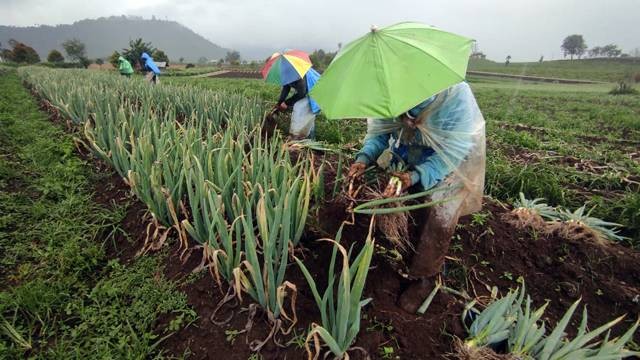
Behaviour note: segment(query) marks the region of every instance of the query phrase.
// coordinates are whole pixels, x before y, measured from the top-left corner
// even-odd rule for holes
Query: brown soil
[[[499,220],[506,210],[496,204],[488,203],[483,210],[491,214],[484,225],[473,225],[470,217],[463,218],[450,253],[452,260],[448,262],[445,281],[450,288],[463,289],[472,296],[485,300],[490,293],[489,287],[496,285],[503,291],[517,286],[517,277],[522,276],[535,303],[541,305],[547,300],[552,300],[546,314],[551,322],[557,321],[574,301],[581,297],[588,310],[591,329],[624,313],[629,314],[623,326],[616,327],[615,334],[625,330],[638,316],[640,309],[636,297],[640,292],[640,270],[636,265],[640,258],[639,253],[618,245],[603,247],[594,244],[573,242],[553,236],[538,236],[517,230]],[[398,296],[408,284],[386,257],[377,254],[372,264],[365,296],[373,298],[373,302],[363,312],[362,330],[355,345],[366,349],[373,358],[380,358],[378,352],[385,346],[391,346],[401,359],[438,359],[454,351],[452,336],[464,338],[465,334],[459,318],[465,302],[460,298],[440,291],[424,316],[406,313],[396,305]],[[247,315],[237,313],[247,302],[236,308],[236,314],[226,329],[210,323],[209,318],[223,294],[215,285],[211,277],[207,275],[199,278],[195,283],[182,286],[199,317],[196,323],[179,332],[164,343],[164,348],[171,354],[178,355],[189,349],[193,359],[215,359],[222,353],[229,354],[229,359],[246,359],[250,354],[244,335],[239,335],[232,346],[226,339],[225,330],[245,328]],[[298,335],[320,316],[304,279],[296,266],[290,266],[288,277],[298,288]],[[310,240],[317,237],[311,231],[303,242],[307,248],[305,261],[321,290],[325,284],[327,262],[330,252],[329,245]],[[178,248],[174,248],[164,275],[174,279],[183,278],[200,262],[199,252],[195,251],[184,265],[176,260]],[[261,352],[265,359],[304,359],[304,350],[292,345],[285,349],[281,349],[272,344]],[[339,206],[326,206],[318,215],[323,220],[321,232],[330,232],[339,225],[344,208]],[[355,225],[346,227],[343,239],[344,245],[362,241],[366,235],[367,217],[356,218]],[[249,340],[266,337],[269,329],[265,321],[254,324]],[[356,359],[361,355],[354,353]]]
[[[575,300],[581,297],[584,304],[588,304],[590,329],[623,314],[628,314],[623,325],[615,328],[614,335],[623,331],[640,315],[640,266],[640,252],[615,244],[605,247],[589,243],[570,241],[553,235],[537,234],[516,229],[500,219],[509,210],[489,201],[483,211],[490,214],[484,223],[473,222],[472,217],[463,217],[452,242],[444,280],[447,286],[464,291],[474,297],[485,300],[494,285],[503,291],[518,286],[516,280],[520,275],[525,279],[528,291],[537,305],[552,301],[547,310],[548,320],[554,323]],[[397,270],[397,259],[391,260],[380,251],[374,256],[364,295],[374,300],[364,310],[360,333],[354,346],[365,348],[372,358],[381,358],[380,351],[383,347],[393,347],[394,355],[404,359],[440,359],[455,350],[454,337],[464,338],[465,334],[460,319],[465,300],[444,292],[438,293],[424,316],[404,312],[397,304],[398,296],[409,284]],[[242,310],[250,304],[247,295],[243,304],[219,314],[219,318],[234,314],[228,325],[220,328],[209,320],[226,289],[219,289],[209,274],[194,278],[190,275],[200,262],[201,251],[191,242],[192,252],[188,258],[180,260],[178,244],[176,240],[167,242],[170,255],[164,258],[164,275],[178,283],[199,318],[164,341],[161,346],[168,355],[189,354],[189,359],[247,359],[251,354],[247,342],[268,337],[269,327],[263,317],[257,317],[249,334],[230,336],[229,330],[244,330],[248,314]],[[131,197],[126,185],[118,175],[109,175],[96,183],[96,201],[107,206],[129,202],[122,227],[128,235],[118,235],[113,243],[108,245],[108,253],[125,261],[131,260],[139,250],[146,234],[145,206]],[[308,230],[303,241],[305,263],[316,280],[320,289],[324,288],[330,248],[328,243],[313,240],[335,233],[341,222],[347,217],[345,204],[326,203],[311,212],[316,215],[309,223]],[[318,310],[298,266],[290,265],[287,277],[298,287],[296,334],[303,334],[311,322],[319,320]],[[281,348],[270,342],[261,352],[264,359],[306,359],[304,349],[291,342],[287,348]],[[346,226],[342,242],[348,246],[355,243],[356,252],[367,234],[368,217],[355,217],[355,225]],[[167,315],[158,320],[157,328],[159,332],[169,324],[173,316]],[[330,172],[325,180],[328,189],[334,185]],[[279,338],[285,344],[293,340],[293,335]],[[354,351],[352,359],[360,359],[363,355]],[[636,343],[640,342],[640,335],[635,335]],[[387,245],[382,238],[378,244]],[[105,165],[95,163],[100,169]]]
[[[218,78],[239,78],[258,79],[262,79],[262,76],[260,72],[254,71],[230,71],[218,74],[209,77]]]

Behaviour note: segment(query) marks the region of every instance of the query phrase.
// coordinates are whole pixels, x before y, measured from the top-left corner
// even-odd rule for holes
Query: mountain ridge
[[[153,46],[164,51],[169,57],[172,62],[177,62],[181,56],[187,61],[196,61],[202,56],[209,60],[223,58],[229,50],[216,44],[176,21],[155,19],[144,19],[140,17],[123,15],[80,20],[71,24],[45,25],[22,27],[0,25],[0,43],[7,48],[10,38],[24,43],[34,48],[43,60],[51,50],[56,49],[64,53],[61,45],[66,39],[77,38],[85,43],[88,57],[92,59],[108,57],[115,50],[120,51],[128,46],[130,40],[141,38],[146,42],[151,42]]]

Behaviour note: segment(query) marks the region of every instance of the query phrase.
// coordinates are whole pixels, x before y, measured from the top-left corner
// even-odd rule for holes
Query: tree
[[[64,58],[63,56],[58,50],[54,49],[55,50],[51,50],[47,57],[47,61],[51,63],[60,63],[64,62]]]
[[[104,60],[101,58],[97,58],[95,61],[95,62],[97,65],[101,65],[104,64]]]
[[[118,51],[114,51],[110,56],[108,59],[108,61],[114,68],[118,68],[118,60],[120,56],[120,54]]]
[[[207,58],[203,56],[198,59],[198,64],[206,64],[207,60]]]
[[[0,52],[0,57],[1,57],[3,61],[12,61],[12,51],[8,49],[1,49]]]
[[[8,43],[12,46],[12,50],[3,50],[3,57],[5,57],[9,60],[19,63],[27,63],[32,64],[40,62],[40,58],[37,52],[31,47],[23,43],[17,41],[12,39]]]
[[[542,54],[539,60],[539,63],[543,63],[544,59],[544,57]]]
[[[225,61],[230,64],[235,65],[239,64],[241,57],[239,52],[234,50],[226,53]]]
[[[585,41],[582,35],[575,34],[566,37],[563,41],[561,48],[565,57],[569,55],[572,61],[574,56],[578,56],[579,59],[583,55],[587,48]]]
[[[221,66],[224,64],[224,59],[220,58],[217,63],[220,67]]]
[[[166,62],[166,65],[169,66],[169,59],[165,52],[159,49],[157,49],[153,52],[152,56],[155,61],[162,62]]]
[[[614,44],[608,44],[604,46],[603,45],[601,52],[602,55],[604,55],[609,58],[621,56],[622,50],[618,48],[618,46]]]
[[[142,38],[137,38],[139,39],[129,41],[129,48],[122,49],[122,56],[129,61],[132,66],[135,66],[135,64],[140,62],[140,58],[143,52],[145,52],[150,55],[153,56],[156,50],[150,42],[144,42]]]
[[[326,69],[333,59],[337,53],[327,52],[321,49],[317,49],[319,50],[314,50],[309,56],[310,59],[315,68],[320,69]]]
[[[590,49],[589,49],[588,53],[589,57],[593,57],[592,58],[600,56],[602,53],[602,48],[599,46],[597,46]]]
[[[507,55],[505,62],[505,66],[508,66],[510,63],[511,57],[512,59],[511,55]]]
[[[182,64],[184,60],[184,57],[180,57],[179,59],[179,63]]]
[[[73,39],[67,40],[61,44],[70,59],[74,62],[78,62],[84,64],[87,62],[86,53],[86,48],[84,43],[74,37]]]

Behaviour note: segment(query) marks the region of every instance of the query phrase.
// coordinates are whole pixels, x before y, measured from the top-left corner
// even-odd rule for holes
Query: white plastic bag
[[[292,136],[306,138],[309,136],[315,124],[315,118],[316,116],[312,111],[310,106],[308,96],[295,103],[293,107],[289,132]]]

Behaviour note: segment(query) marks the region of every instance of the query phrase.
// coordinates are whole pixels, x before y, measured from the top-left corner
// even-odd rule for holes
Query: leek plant
[[[623,320],[624,316],[619,317],[590,331],[587,330],[588,313],[585,306],[580,324],[576,336],[572,338],[566,338],[566,330],[581,300],[574,302],[550,333],[546,335],[546,328],[545,323],[541,321],[548,303],[534,310],[529,295],[523,303],[525,291],[524,287],[511,292],[504,297],[493,301],[483,312],[476,312],[477,316],[468,330],[470,336],[464,343],[463,348],[458,351],[465,354],[474,353],[473,349],[506,341],[507,353],[521,359],[550,360],[588,359],[593,360],[620,359],[631,356],[638,356],[640,353],[625,349],[625,345],[632,339],[640,323],[640,318],[620,338],[610,339],[610,329]],[[475,306],[475,301],[467,305],[467,310]],[[604,334],[604,339],[598,340]]]
[[[400,203],[428,196],[438,192],[444,191],[450,189],[438,188],[433,188],[425,191],[413,194],[404,195],[404,196],[373,200],[359,205],[354,208],[353,212],[358,214],[377,215],[382,215],[412,211],[418,209],[429,207],[444,203],[451,200],[451,198],[442,199],[442,200],[424,202],[412,205],[404,205],[391,208],[380,207],[389,204]]]
[[[344,224],[340,228],[333,243],[333,250],[328,272],[328,284],[322,297],[313,277],[300,259],[295,258],[308,283],[321,314],[321,324],[313,324],[305,345],[310,359],[314,358],[308,343],[313,339],[316,346],[316,353],[320,353],[319,344],[319,338],[323,341],[337,359],[348,358],[347,354],[360,331],[361,308],[369,303],[371,299],[361,300],[374,248],[374,241],[372,237],[373,221],[364,245],[359,254],[349,263],[350,256],[344,247],[339,244]],[[334,272],[336,264],[336,257],[339,250],[342,257],[341,270],[336,285],[336,276]]]
[[[543,202],[545,200],[542,198],[538,198],[531,200],[525,197],[524,193],[520,192],[519,195],[519,199],[514,202],[514,211],[527,212],[537,215],[548,220],[558,220],[558,213],[556,209]]]
[[[204,247],[204,260],[221,286],[224,279],[240,298],[246,292],[268,313],[274,324],[279,324],[281,316],[295,323],[295,313],[284,311],[284,300],[288,292],[294,300],[295,287],[286,281],[286,271],[291,251],[298,243],[304,231],[312,190],[309,150],[301,151],[295,161],[290,158],[289,149],[280,136],[264,137],[259,133],[264,110],[258,101],[237,95],[172,86],[152,87],[136,79],[125,79],[107,74],[82,71],[54,71],[29,68],[21,71],[22,75],[46,99],[76,124],[82,127],[89,146],[96,155],[113,166],[125,180],[139,199],[146,204],[156,227],[153,238],[160,246],[171,229],[175,228],[186,246],[186,233]]]
[[[565,209],[560,209],[558,212],[558,218],[563,222],[562,226],[568,227],[564,230],[570,231],[573,226],[586,230],[594,235],[596,239],[601,242],[604,240],[615,241],[622,241],[628,238],[620,235],[618,228],[623,226],[620,224],[609,222],[590,216],[593,209],[585,213],[586,204],[584,205],[574,211],[573,212]],[[565,234],[569,236],[571,234]]]

